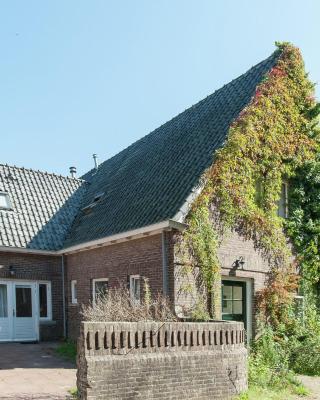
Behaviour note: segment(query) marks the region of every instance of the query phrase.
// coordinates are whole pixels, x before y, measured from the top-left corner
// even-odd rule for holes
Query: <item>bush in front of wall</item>
[[[92,304],[82,306],[81,314],[85,321],[103,322],[108,321],[125,321],[129,322],[146,321],[158,321],[163,322],[176,321],[177,319],[171,303],[169,299],[159,293],[158,295],[152,296],[149,286],[148,281],[144,279],[144,295],[139,302],[132,299],[130,292],[125,285],[120,285],[120,287],[109,289],[107,294],[99,295]]]

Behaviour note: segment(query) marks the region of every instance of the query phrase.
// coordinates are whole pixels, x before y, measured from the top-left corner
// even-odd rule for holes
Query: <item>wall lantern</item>
[[[9,267],[9,272],[10,276],[15,276],[16,272],[13,266],[11,264]]]
[[[244,258],[245,257],[241,256],[235,261],[235,265],[236,269],[240,268],[243,269],[245,263]]]

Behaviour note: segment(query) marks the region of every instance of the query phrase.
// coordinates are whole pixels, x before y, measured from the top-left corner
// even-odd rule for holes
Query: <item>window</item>
[[[52,318],[51,297],[51,283],[49,282],[42,283],[43,282],[39,283],[39,313],[40,319],[44,319],[51,320]]]
[[[12,207],[10,199],[8,194],[4,192],[0,192],[0,209],[12,209]]]
[[[77,282],[76,280],[72,280],[71,283],[71,300],[72,304],[77,304]]]
[[[19,285],[15,285],[15,316],[19,318],[31,318],[33,314],[32,295],[32,290],[30,286]]]
[[[93,301],[94,303],[98,296],[105,297],[108,292],[108,279],[106,278],[101,278],[99,279],[93,279]]]
[[[131,300],[135,303],[140,303],[140,276],[138,275],[131,275],[130,278],[130,294]]]
[[[243,321],[246,325],[246,282],[235,281],[223,280],[222,283],[222,319],[225,320]]]
[[[8,316],[8,306],[7,289],[7,285],[5,284],[0,284],[0,318],[7,318]]]
[[[283,218],[287,218],[288,216],[288,184],[285,182],[283,182],[281,188],[281,193],[280,198],[278,204],[278,216]]]

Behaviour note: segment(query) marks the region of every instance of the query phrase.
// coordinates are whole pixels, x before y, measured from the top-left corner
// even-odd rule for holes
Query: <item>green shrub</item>
[[[308,375],[320,375],[320,316],[316,306],[309,303],[306,308],[304,323],[299,325],[293,335],[289,339],[288,351],[290,352],[290,366],[296,373]]]
[[[275,335],[270,327],[266,327],[262,335],[256,341],[253,345],[251,354],[249,358],[249,383],[261,387],[275,387],[279,386],[283,387],[284,384],[291,384],[292,374],[289,369],[289,356],[282,344],[275,340]]]

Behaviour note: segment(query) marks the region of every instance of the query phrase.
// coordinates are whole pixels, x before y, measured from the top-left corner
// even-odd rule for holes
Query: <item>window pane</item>
[[[39,287],[39,300],[40,312],[40,316],[41,318],[45,318],[48,317],[47,302],[47,285],[45,284],[40,284]]]
[[[7,285],[1,284],[0,285],[0,318],[7,318],[8,316],[8,312],[7,295]]]
[[[243,288],[240,286],[234,286],[233,289],[233,300],[242,300],[243,294],[242,296]]]
[[[223,300],[222,303],[222,313],[231,314],[232,314],[232,301],[230,300]]]
[[[71,282],[72,296],[72,302],[76,303],[77,301],[77,281],[73,281]]]
[[[5,193],[0,193],[0,208],[10,208],[9,196]]]
[[[224,285],[222,287],[223,299],[232,299],[232,286],[228,286]]]
[[[134,297],[136,300],[140,300],[140,279],[136,278],[134,280]]]
[[[17,285],[16,290],[16,317],[32,317],[32,307],[31,288],[29,287],[18,287]]]
[[[242,301],[234,301],[233,304],[233,314],[242,314],[243,312]]]
[[[95,281],[95,293],[96,297],[99,296],[105,296],[107,294],[108,290],[108,281]]]
[[[131,277],[130,282],[130,288],[131,296],[134,301],[139,302],[140,300],[140,278],[138,277]]]

